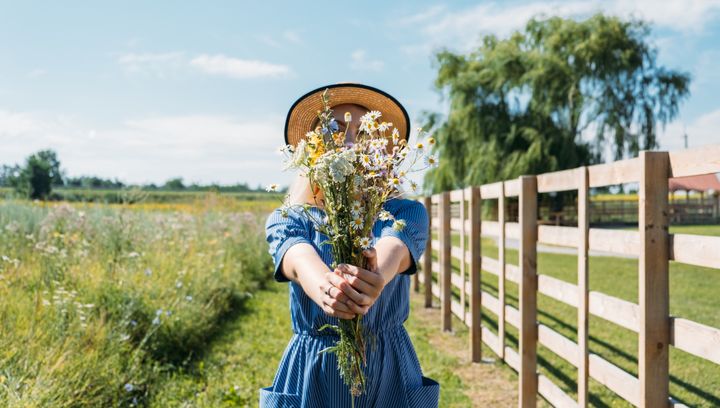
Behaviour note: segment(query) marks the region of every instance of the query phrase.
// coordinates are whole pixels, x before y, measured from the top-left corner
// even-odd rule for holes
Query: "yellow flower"
[[[432,146],[433,145],[435,144],[435,139],[432,137],[430,137],[427,141],[428,145]]]

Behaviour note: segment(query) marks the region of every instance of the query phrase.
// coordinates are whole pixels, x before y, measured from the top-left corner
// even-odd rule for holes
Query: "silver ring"
[[[332,286],[328,287],[328,288],[325,293],[326,293],[327,296],[332,297],[330,294],[330,290],[332,289]]]

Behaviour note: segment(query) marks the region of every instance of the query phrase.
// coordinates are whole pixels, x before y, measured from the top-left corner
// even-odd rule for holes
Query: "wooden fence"
[[[421,199],[431,215],[430,229],[438,238],[429,239],[414,285],[416,292],[423,286],[426,307],[431,307],[434,297],[439,299],[443,330],[451,330],[452,313],[469,327],[471,361],[481,362],[481,341],[519,374],[519,407],[535,407],[538,394],[556,407],[588,406],[588,379],[592,378],[635,406],[646,407],[682,406],[669,396],[669,345],[720,365],[720,330],[669,313],[669,261],[720,269],[720,237],[668,233],[668,178],[720,172],[720,145],[675,152],[645,152],[633,159],[532,176],[442,193]],[[639,305],[589,289],[588,250],[595,250],[639,257]],[[638,231],[589,228],[589,188],[639,182]],[[588,350],[588,324],[590,314],[638,333],[638,378]],[[578,190],[578,228],[538,224],[537,205],[538,193]],[[537,243],[577,248],[577,285],[537,272]],[[577,368],[577,400],[570,397],[548,378],[537,372],[537,351],[539,343]],[[577,343],[538,321],[538,292],[577,309]],[[498,237],[498,260],[481,254],[480,236]],[[494,221],[481,220],[481,200],[498,200],[498,219]],[[519,265],[505,263],[506,237],[519,241]],[[505,222],[506,197],[519,197],[519,222]],[[481,272],[498,276],[498,298],[481,289]],[[506,302],[506,280],[519,286],[519,310]],[[506,345],[506,329],[508,323],[519,330],[518,351]],[[496,333],[481,323],[483,307],[497,316],[498,325]],[[450,215],[452,203],[460,203],[459,208],[459,217]],[[460,273],[452,272],[452,259],[460,261]],[[460,246],[452,244],[452,233],[459,234]],[[438,253],[438,262],[433,261],[432,252]],[[459,296],[453,295],[453,287],[459,291]]]

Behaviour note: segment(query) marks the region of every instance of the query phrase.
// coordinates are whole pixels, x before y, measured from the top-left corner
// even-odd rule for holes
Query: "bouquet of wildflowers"
[[[391,123],[381,121],[382,112],[370,111],[361,117],[359,129],[354,142],[346,142],[346,133],[353,119],[349,113],[345,113],[346,130],[341,132],[329,106],[328,89],[321,95],[324,109],[318,113],[319,125],[294,147],[289,145],[282,149],[286,156],[286,167],[304,171],[312,184],[317,185],[324,195],[324,209],[326,216],[323,220],[316,220],[312,213],[308,211],[309,205],[300,206],[313,221],[317,230],[329,238],[324,243],[332,246],[333,268],[342,262],[367,269],[366,259],[362,254],[362,250],[370,248],[372,228],[377,219],[393,221],[393,229],[402,230],[405,226],[405,220],[394,219],[393,215],[383,209],[383,205],[388,199],[401,196],[401,186],[407,183],[413,192],[417,189],[416,183],[406,178],[410,172],[419,171],[436,165],[436,159],[426,151],[436,142],[430,137],[411,148],[405,139],[401,139],[399,132]],[[320,351],[336,353],[339,373],[353,396],[360,396],[365,390],[366,380],[363,370],[365,363],[367,338],[370,334],[363,330],[362,315],[350,319],[340,319],[339,325],[324,325],[321,330],[332,329],[339,335],[339,340],[332,346]],[[283,213],[286,217],[289,207],[283,205]],[[416,166],[422,158],[425,166]]]

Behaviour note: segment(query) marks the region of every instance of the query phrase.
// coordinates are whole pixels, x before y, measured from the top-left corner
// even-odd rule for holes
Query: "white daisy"
[[[433,155],[429,155],[424,158],[425,165],[429,167],[436,167],[438,164],[437,160]]]
[[[406,224],[407,223],[403,220],[395,220],[395,221],[393,224],[393,229],[397,231],[401,231],[405,228]]]
[[[378,215],[378,217],[380,220],[385,221],[389,220],[393,218],[391,213],[385,210],[382,210]]]
[[[371,241],[370,238],[366,237],[363,237],[359,239],[359,244],[362,249],[369,249],[371,245]]]
[[[363,226],[363,219],[358,216],[352,220],[352,225],[353,229],[357,230],[362,228]]]
[[[278,186],[279,185],[274,183],[267,186],[266,189],[268,192],[272,192],[277,191]]]
[[[396,128],[394,128],[392,132],[392,139],[394,144],[397,144],[399,140],[400,136],[399,130]]]

